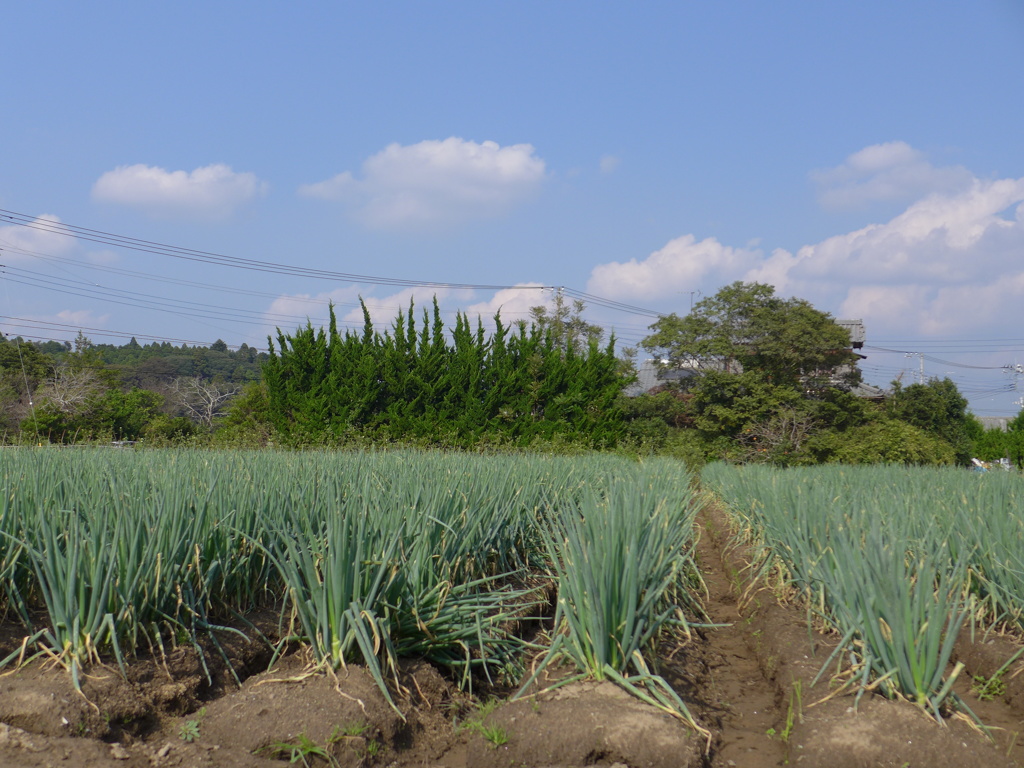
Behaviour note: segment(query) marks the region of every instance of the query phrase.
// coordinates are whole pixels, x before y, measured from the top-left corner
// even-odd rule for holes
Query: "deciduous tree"
[[[849,332],[837,324],[829,314],[819,311],[802,298],[783,299],[775,295],[774,287],[765,284],[736,282],[696,304],[690,314],[680,317],[674,313],[661,318],[651,326],[653,332],[642,341],[642,346],[673,365],[728,372],[757,371],[771,384],[805,389],[829,386],[837,374],[856,379],[855,357],[850,348]]]

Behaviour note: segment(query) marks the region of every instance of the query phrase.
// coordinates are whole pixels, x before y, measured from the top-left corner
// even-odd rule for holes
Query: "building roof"
[[[1009,422],[1013,417],[978,417],[978,420],[986,430],[997,429],[1004,431],[1007,431]]]
[[[866,338],[866,334],[864,325],[862,319],[836,319],[835,323],[849,331],[851,340],[851,346],[856,349],[863,348]]]
[[[693,369],[673,368],[666,368],[664,361],[650,359],[640,362],[637,368],[637,380],[622,391],[626,396],[633,397],[649,392],[656,387],[674,381],[679,381],[691,377],[697,372]]]

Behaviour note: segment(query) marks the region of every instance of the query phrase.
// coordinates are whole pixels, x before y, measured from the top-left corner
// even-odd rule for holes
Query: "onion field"
[[[0,764],[39,765],[74,756],[73,765],[214,765],[270,768],[283,759],[310,765],[592,765],[596,755],[628,765],[767,767],[800,758],[803,765],[924,764],[1024,765],[1024,749],[1016,735],[1024,693],[1019,637],[1024,630],[1024,479],[1015,474],[893,467],[820,467],[779,470],[761,466],[708,465],[697,479],[680,461],[611,456],[481,455],[456,452],[236,452],[7,447],[0,452]],[[997,749],[957,712],[1005,736]]]
[[[652,653],[662,632],[687,630],[700,605],[684,585],[697,583],[692,557],[692,525],[698,506],[690,474],[674,461],[633,462],[613,457],[538,457],[399,452],[375,453],[222,453],[218,452],[10,449],[0,455],[0,615],[18,624],[22,640],[0,658],[0,667],[14,668],[42,655],[66,667],[78,688],[82,671],[100,661],[123,668],[139,653],[161,655],[180,645],[216,644],[227,632],[257,638],[246,617],[268,605],[280,611],[278,651],[300,644],[317,664],[336,670],[353,661],[365,666],[393,707],[402,657],[427,658],[467,688],[477,681],[520,681],[526,657],[575,665],[579,676],[606,679],[679,718],[693,721],[683,702],[651,667]],[[555,604],[553,630],[539,634],[541,614],[550,601]]]
[[[964,626],[985,629],[995,626],[1024,630],[1024,480],[1017,474],[996,472],[980,475],[956,469],[889,467],[820,467],[781,471],[759,466],[717,465],[705,467],[702,481],[722,499],[739,522],[745,542],[754,548],[758,580],[800,595],[813,617],[831,627],[843,640],[820,674],[833,676],[860,693],[870,688],[910,699],[937,718],[950,706],[966,710],[967,706],[951,689],[963,665],[950,663],[958,633]]]

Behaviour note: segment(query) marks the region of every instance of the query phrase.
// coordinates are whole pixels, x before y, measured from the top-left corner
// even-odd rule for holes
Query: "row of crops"
[[[673,461],[632,462],[614,457],[497,457],[432,453],[233,453],[43,449],[5,449],[0,456],[0,619],[22,627],[23,641],[0,655],[0,667],[17,665],[41,654],[60,660],[78,681],[81,670],[94,662],[127,664],[133,656],[183,644],[216,648],[225,631],[260,636],[245,618],[270,605],[281,611],[279,648],[300,642],[321,665],[365,664],[389,700],[398,686],[399,658],[424,657],[450,669],[458,681],[522,677],[526,658],[569,661],[584,675],[610,679],[682,718],[690,718],[683,703],[650,667],[653,644],[666,629],[682,628],[700,611],[683,585],[693,581],[692,524],[698,506],[687,470]],[[553,629],[529,641],[522,628],[538,617],[551,592],[557,597]]]
[[[780,471],[761,466],[729,466],[718,464],[706,467],[701,478],[723,500],[738,519],[748,542],[754,545],[761,574],[773,573],[779,586],[800,592],[811,612],[834,628],[843,639],[822,670],[864,690],[869,686],[913,700],[938,718],[948,704],[967,708],[950,690],[962,667],[948,668],[957,635],[966,622],[987,628],[998,624],[1024,630],[1024,479],[1009,473],[974,474],[955,469],[887,467],[819,467]]]

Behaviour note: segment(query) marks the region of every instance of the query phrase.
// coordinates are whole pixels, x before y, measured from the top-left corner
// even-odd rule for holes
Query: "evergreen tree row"
[[[445,328],[435,299],[432,315],[425,310],[418,325],[412,303],[407,314],[401,311],[388,332],[376,332],[365,304],[363,332],[338,332],[333,306],[328,330],[314,329],[310,323],[289,336],[278,330],[277,344],[270,338],[270,354],[263,371],[269,418],[278,432],[294,442],[337,442],[356,432],[388,439],[423,439],[464,446],[490,440],[519,445],[560,438],[596,447],[614,445],[623,426],[616,402],[625,381],[614,353],[614,338],[603,348],[593,341],[584,348],[571,344],[550,325],[519,323],[510,328],[496,314],[493,333],[487,333],[479,320],[474,330],[468,317],[460,312],[451,331]]]

